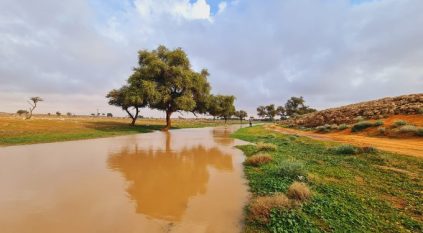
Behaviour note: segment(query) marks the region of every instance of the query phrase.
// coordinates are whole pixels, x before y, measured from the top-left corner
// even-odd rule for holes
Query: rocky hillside
[[[419,94],[414,94],[395,97],[389,97],[381,99],[353,104],[340,107],[323,110],[287,120],[284,124],[310,127],[314,127],[327,124],[338,124],[347,123],[345,124],[355,123],[359,117],[367,119],[378,119],[387,117],[392,115],[403,114],[423,114],[423,93]]]

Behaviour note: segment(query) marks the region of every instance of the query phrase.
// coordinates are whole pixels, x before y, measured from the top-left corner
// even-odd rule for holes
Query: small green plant
[[[358,132],[370,127],[374,126],[374,124],[370,122],[366,121],[362,121],[362,122],[357,123],[353,125],[351,131],[354,132]]]
[[[316,127],[316,131],[318,132],[325,133],[330,132],[331,128],[331,126],[327,124],[324,124],[326,125]]]
[[[407,122],[403,120],[398,120],[396,121],[392,124],[396,127],[398,127],[402,126],[407,125]]]
[[[386,131],[386,128],[382,126],[377,128],[378,132],[382,135],[384,135]]]
[[[413,134],[417,133],[418,128],[416,126],[412,125],[403,125],[399,127],[399,131],[402,133],[413,133]]]
[[[421,127],[417,129],[416,135],[419,136],[423,136],[423,128]]]
[[[377,151],[378,150],[374,147],[370,146],[366,146],[364,147],[360,147],[359,150],[360,153],[376,153]]]
[[[364,117],[360,116],[356,116],[358,117],[354,118],[355,121],[360,122],[365,120]]]
[[[287,178],[295,180],[301,180],[305,178],[307,174],[303,164],[299,162],[284,161],[279,164],[278,173],[281,177]]]
[[[278,150],[277,149],[277,146],[273,144],[270,143],[258,142],[256,146],[257,150],[260,151],[265,151],[269,152]]]
[[[421,108],[418,110],[418,114],[423,114],[423,108]]]
[[[330,129],[334,129],[332,130],[338,129],[338,125],[336,124],[332,124],[331,126],[330,124]]]
[[[348,155],[357,154],[359,151],[360,150],[356,147],[351,145],[341,145],[331,149],[337,154]]]
[[[348,125],[344,124],[340,124],[342,125],[339,125],[338,130],[344,130],[348,128]]]
[[[379,120],[375,121],[373,125],[376,126],[380,126],[384,125],[384,122],[382,120]]]

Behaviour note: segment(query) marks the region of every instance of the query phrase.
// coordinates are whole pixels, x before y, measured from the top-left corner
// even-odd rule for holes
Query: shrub
[[[377,129],[380,134],[384,135],[386,130],[385,127],[378,127]]]
[[[419,136],[423,136],[423,127],[422,129],[421,127],[417,129],[416,135]]]
[[[350,154],[357,154],[359,151],[357,147],[350,145],[341,145],[332,149],[337,154],[349,155]]]
[[[348,128],[348,125],[344,124],[340,124],[342,125],[339,125],[338,130],[344,130]]]
[[[295,200],[300,201],[305,201],[309,199],[311,195],[311,193],[308,187],[303,183],[297,182],[293,182],[289,188],[287,194],[288,197]]]
[[[396,121],[392,124],[396,127],[407,125],[407,122],[403,120],[398,120]]]
[[[413,134],[417,133],[418,128],[416,126],[410,125],[402,125],[399,129],[400,132],[403,133],[413,133]]]
[[[276,208],[281,209],[286,209],[291,207],[291,204],[288,198],[283,194],[279,193],[271,196],[267,196],[257,197],[253,200],[249,206],[248,211],[249,209],[249,220],[264,224],[268,223],[271,211]]]
[[[330,129],[338,129],[338,125],[336,124],[332,124],[330,127]]]
[[[270,163],[268,162],[272,161],[272,157],[270,155],[266,154],[262,154],[260,153],[247,158],[244,163],[246,165],[255,166],[259,166],[263,164]]]
[[[316,131],[318,132],[327,133],[325,132],[330,132],[331,128],[331,126],[327,124],[324,124],[326,125],[316,127]]]
[[[418,114],[423,114],[423,108],[421,108],[418,110]]]
[[[384,125],[384,122],[381,120],[377,120],[376,123],[375,121],[373,125],[376,126],[380,126]]]
[[[356,120],[358,122],[360,122],[365,120],[364,117],[360,116],[357,117],[353,119]]]
[[[258,143],[257,143],[256,147],[258,151],[273,151],[277,150],[277,146],[273,144],[269,143],[260,142]]]
[[[350,131],[355,132],[361,131],[365,129],[373,126],[374,124],[370,122],[366,121],[362,121],[362,122],[357,123],[352,126],[352,130]]]
[[[377,151],[378,150],[374,147],[370,146],[364,146],[366,147],[361,147],[359,148],[359,152],[364,153],[376,153]]]
[[[280,162],[278,169],[278,174],[282,177],[283,177],[295,180],[295,179],[299,179],[300,181],[304,176],[305,178],[307,174],[303,164],[299,162],[295,162],[285,161],[281,163]]]

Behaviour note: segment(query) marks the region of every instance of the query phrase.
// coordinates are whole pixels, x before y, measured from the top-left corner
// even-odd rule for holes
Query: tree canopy
[[[247,112],[243,110],[238,110],[240,111],[235,111],[234,115],[240,119],[242,125],[242,121],[248,116]]]
[[[317,110],[309,107],[310,106],[305,105],[305,101],[303,97],[301,96],[299,97],[292,97],[286,102],[285,107],[286,115],[290,117],[296,116],[297,115],[301,115],[309,113],[314,112]]]
[[[33,112],[37,106],[37,103],[42,101],[44,100],[40,97],[31,97],[29,101],[28,102],[30,106],[29,110],[29,114],[28,112],[26,119],[30,119],[32,116]]]
[[[218,95],[213,97],[210,93],[211,87],[208,81],[209,72],[204,68],[199,72],[192,70],[187,54],[180,48],[170,50],[164,46],[160,46],[156,49],[151,51],[147,50],[142,50],[138,52],[138,64],[124,86],[119,89],[114,89],[108,93],[109,104],[121,107],[133,120],[134,125],[140,108],[148,106],[150,108],[166,112],[166,129],[171,128],[171,115],[175,112],[183,111],[195,114],[209,114],[214,116],[218,116],[226,119],[233,115],[235,111],[233,104],[235,97]],[[135,114],[131,114],[129,109],[135,109]]]

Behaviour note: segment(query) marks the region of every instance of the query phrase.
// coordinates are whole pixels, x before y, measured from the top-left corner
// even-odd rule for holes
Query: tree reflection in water
[[[208,166],[222,171],[233,171],[232,157],[228,154],[224,154],[216,145],[213,147],[208,146],[207,148],[201,145],[188,147],[186,146],[179,150],[172,148],[172,136],[170,132],[166,133],[165,150],[140,149],[135,146],[131,148],[127,147],[117,153],[109,154],[108,163],[109,168],[120,172],[129,183],[127,190],[128,195],[136,203],[136,212],[141,213],[153,218],[171,221],[177,221],[181,219],[187,207],[189,200],[194,196],[204,194],[207,190],[207,186],[209,178],[209,171]]]

